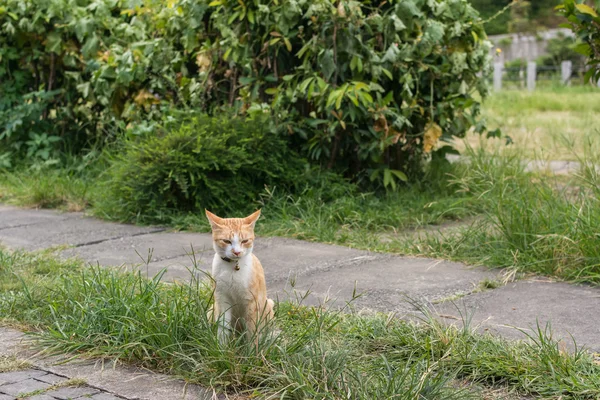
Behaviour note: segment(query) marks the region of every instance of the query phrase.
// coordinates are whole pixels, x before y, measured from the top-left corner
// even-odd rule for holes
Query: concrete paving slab
[[[34,370],[26,370],[24,371],[15,371],[0,373],[0,386],[8,384],[16,383],[24,380],[37,378],[48,374],[44,371]]]
[[[128,366],[118,363],[89,360],[78,360],[65,362],[65,358],[57,357],[44,357],[34,350],[29,348],[23,340],[26,336],[21,332],[14,329],[0,327],[0,355],[9,355],[30,361],[38,370],[29,370],[10,373],[20,375],[9,378],[12,383],[17,378],[17,382],[44,376],[50,373],[67,377],[71,379],[82,379],[97,392],[101,390],[109,394],[128,399],[146,400],[167,399],[198,400],[219,399],[223,397],[214,395],[213,391],[205,389],[197,385],[190,384],[170,376]]]
[[[36,391],[48,389],[51,385],[44,382],[38,381],[34,379],[27,379],[12,384],[2,385],[0,387],[0,393],[1,393],[18,397],[23,397],[24,394],[36,392]]]
[[[210,234],[201,234],[178,232],[158,232],[133,236],[129,235],[110,240],[66,250],[61,255],[68,257],[77,256],[88,262],[105,266],[137,265],[149,260],[155,263],[180,257],[188,258],[187,254],[192,254],[192,249],[199,259],[205,252],[209,252],[212,258],[212,240]]]
[[[483,279],[495,279],[500,272],[482,268],[470,268],[458,263],[421,258],[388,256],[374,261],[368,260],[313,273],[296,278],[293,290],[288,282],[278,282],[269,288],[272,292],[276,292],[280,299],[294,297],[296,293],[312,292],[306,300],[306,304],[322,304],[326,299],[335,300],[334,305],[343,305],[352,298],[354,292],[362,295],[351,303],[356,307],[385,312],[402,312],[414,309],[406,299],[424,300],[431,302],[460,294],[471,293]]]
[[[508,284],[503,287],[467,296],[455,302],[436,305],[436,309],[439,314],[458,317],[457,309],[472,313],[472,324],[480,326],[479,330],[489,332],[513,339],[523,339],[527,337],[515,327],[532,332],[538,322],[543,329],[550,322],[554,339],[563,339],[566,345],[573,348],[571,334],[579,346],[585,346],[595,352],[600,352],[600,288],[541,280],[526,280]]]
[[[8,206],[0,205],[0,230],[9,229],[9,228],[29,226],[45,222],[65,220],[69,218],[69,214],[62,214],[55,211],[47,210],[24,209]]]
[[[150,227],[144,227],[106,222],[84,216],[80,213],[71,213],[65,218],[59,217],[59,213],[54,213],[55,218],[50,217],[48,220],[29,225],[21,225],[0,230],[0,243],[10,247],[28,250],[37,250],[59,245],[81,246],[88,244],[101,242],[107,240],[153,232],[162,228]]]

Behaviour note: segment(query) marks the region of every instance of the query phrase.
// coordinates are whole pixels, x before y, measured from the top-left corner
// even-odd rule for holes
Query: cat
[[[209,319],[215,322],[219,321],[218,334],[221,344],[227,339],[232,329],[240,333],[245,325],[250,336],[258,343],[258,334],[265,323],[274,317],[274,301],[267,297],[266,286],[263,268],[258,258],[253,254],[254,228],[261,213],[260,209],[245,218],[221,218],[209,211],[204,210],[211,226],[213,241],[213,247],[216,253],[213,259],[212,270],[214,297],[214,303],[208,314]]]

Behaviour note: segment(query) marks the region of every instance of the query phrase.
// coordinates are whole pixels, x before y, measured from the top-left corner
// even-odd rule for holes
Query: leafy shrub
[[[588,59],[588,63],[591,67],[585,75],[586,82],[591,80],[595,82],[600,80],[600,16],[596,10],[585,4],[580,4],[574,0],[564,0],[563,4],[556,7],[570,22],[561,24],[561,26],[571,29],[582,43],[576,46],[575,50],[586,57]]]
[[[112,33],[124,20],[121,16],[114,17],[115,2],[110,0],[89,0],[85,1],[59,0],[24,2],[13,0],[4,0],[0,5],[0,122],[0,137],[4,150],[12,153],[46,161],[57,158],[55,150],[77,150],[86,146],[90,139],[106,134],[107,126],[113,122],[100,91],[90,95],[90,80],[97,66],[96,60],[98,49],[114,40]],[[36,136],[45,135],[50,138],[42,148]]]
[[[98,212],[124,220],[132,220],[151,216],[159,221],[172,212],[197,212],[205,208],[221,212],[248,210],[254,208],[259,193],[268,185],[288,187],[298,184],[304,170],[304,162],[290,150],[285,138],[268,130],[268,122],[263,118],[250,119],[232,118],[228,116],[213,117],[188,113],[176,113],[167,115],[163,124],[155,131],[127,140],[104,176],[105,194],[96,206]]]
[[[114,127],[160,117],[160,102],[174,108],[196,108],[213,116],[231,108],[241,114],[271,110],[281,132],[290,133],[292,150],[305,154],[320,165],[355,178],[367,176],[389,187],[421,171],[423,159],[438,148],[438,142],[461,136],[475,124],[480,132],[485,128],[477,121],[480,97],[488,93],[484,77],[489,71],[488,45],[478,14],[466,0],[415,0],[362,2],[344,0],[334,3],[329,1],[259,0],[249,3],[232,0],[115,1],[111,0],[49,0],[42,2],[5,1],[0,9],[0,49],[5,67],[0,67],[0,79],[19,88],[4,111],[20,105],[22,95],[34,92],[55,93],[20,127],[17,147],[27,141],[29,132],[37,128],[40,113],[48,135],[61,137],[62,148],[81,148],[92,138],[105,139]],[[9,71],[20,71],[20,76],[12,76]]]
[[[323,0],[300,2],[290,0],[241,3],[236,0],[217,0],[210,3],[203,20],[209,22],[196,32],[202,45],[196,55],[199,82],[205,109],[210,113],[224,106],[232,106],[241,112],[264,106],[272,108],[282,131],[291,133],[294,146],[325,167],[344,171],[355,178],[365,172],[389,185],[411,173],[420,171],[423,154],[431,152],[440,138],[444,140],[463,135],[476,121],[480,103],[472,96],[476,91],[485,96],[488,89],[478,73],[487,73],[489,64],[488,45],[476,11],[464,0],[426,1],[418,0],[362,2],[342,1],[336,4]],[[190,3],[181,1],[183,19]]]

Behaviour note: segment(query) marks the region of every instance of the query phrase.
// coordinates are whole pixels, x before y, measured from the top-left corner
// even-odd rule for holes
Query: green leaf
[[[334,73],[336,68],[333,58],[333,49],[326,49],[323,53],[319,61],[319,66],[326,80],[330,80]]]
[[[255,81],[256,81],[256,78],[252,77],[241,77],[240,76],[239,81],[242,85],[249,85]]]
[[[47,51],[56,53],[57,54],[61,53],[61,51],[62,39],[60,34],[56,32],[52,32],[47,36],[46,43],[46,47]]]
[[[265,93],[271,95],[276,95],[278,92],[278,88],[269,88],[265,90]]]
[[[502,133],[500,129],[498,128],[492,131],[488,131],[486,136],[488,137],[486,138],[500,138],[502,135]]]
[[[311,77],[306,79],[298,86],[298,90],[301,92],[306,92],[308,86],[314,79],[315,78]]]
[[[383,182],[385,187],[389,186],[392,182],[393,183],[392,175],[390,169],[386,168],[385,170],[384,168]]]
[[[407,176],[404,172],[397,170],[391,169],[390,172],[394,175],[400,180],[404,182],[406,182],[408,181],[408,177]]]
[[[90,86],[90,82],[84,82],[86,83],[78,84],[76,87],[78,91],[82,94],[83,98],[87,98],[89,96]]]
[[[215,0],[211,2],[207,5],[210,7],[215,7],[219,6],[223,4],[223,0]]]
[[[585,74],[584,77],[584,81],[587,85],[589,83],[591,79],[595,72],[595,70],[594,68],[590,68]]]
[[[593,9],[589,6],[585,4],[576,4],[575,6],[579,12],[583,13],[584,14],[590,15],[594,17],[598,17],[598,15],[594,9]]]
[[[388,106],[393,100],[394,99],[394,95],[393,91],[391,91],[383,98],[382,103],[384,106]]]
[[[338,110],[341,108],[341,104],[344,97],[345,91],[346,90],[340,90],[340,92],[336,100],[335,108]]]
[[[581,43],[574,46],[573,50],[576,52],[588,57],[591,55],[591,49],[589,44],[585,43]]]
[[[394,14],[392,14],[390,18],[392,21],[394,25],[394,28],[397,32],[406,29],[406,26],[398,16]]]
[[[358,57],[355,55],[354,55],[351,60],[350,65],[351,70],[353,70],[353,71],[358,68],[357,67]]]
[[[247,13],[248,21],[253,24],[255,23],[255,19],[254,12],[253,10],[249,10]]]
[[[226,61],[227,61],[232,51],[232,48],[228,48],[224,54],[223,56],[223,60]]]
[[[292,46],[291,43],[288,38],[284,37],[283,39],[286,47],[289,52],[293,51],[292,50]]]

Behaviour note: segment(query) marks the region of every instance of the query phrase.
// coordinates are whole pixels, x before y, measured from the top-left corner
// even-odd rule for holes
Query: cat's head
[[[254,237],[255,239],[254,230],[255,224],[260,216],[261,211],[259,210],[244,218],[221,218],[207,210],[204,210],[212,228],[213,246],[219,256],[234,259],[238,259],[252,252]]]

